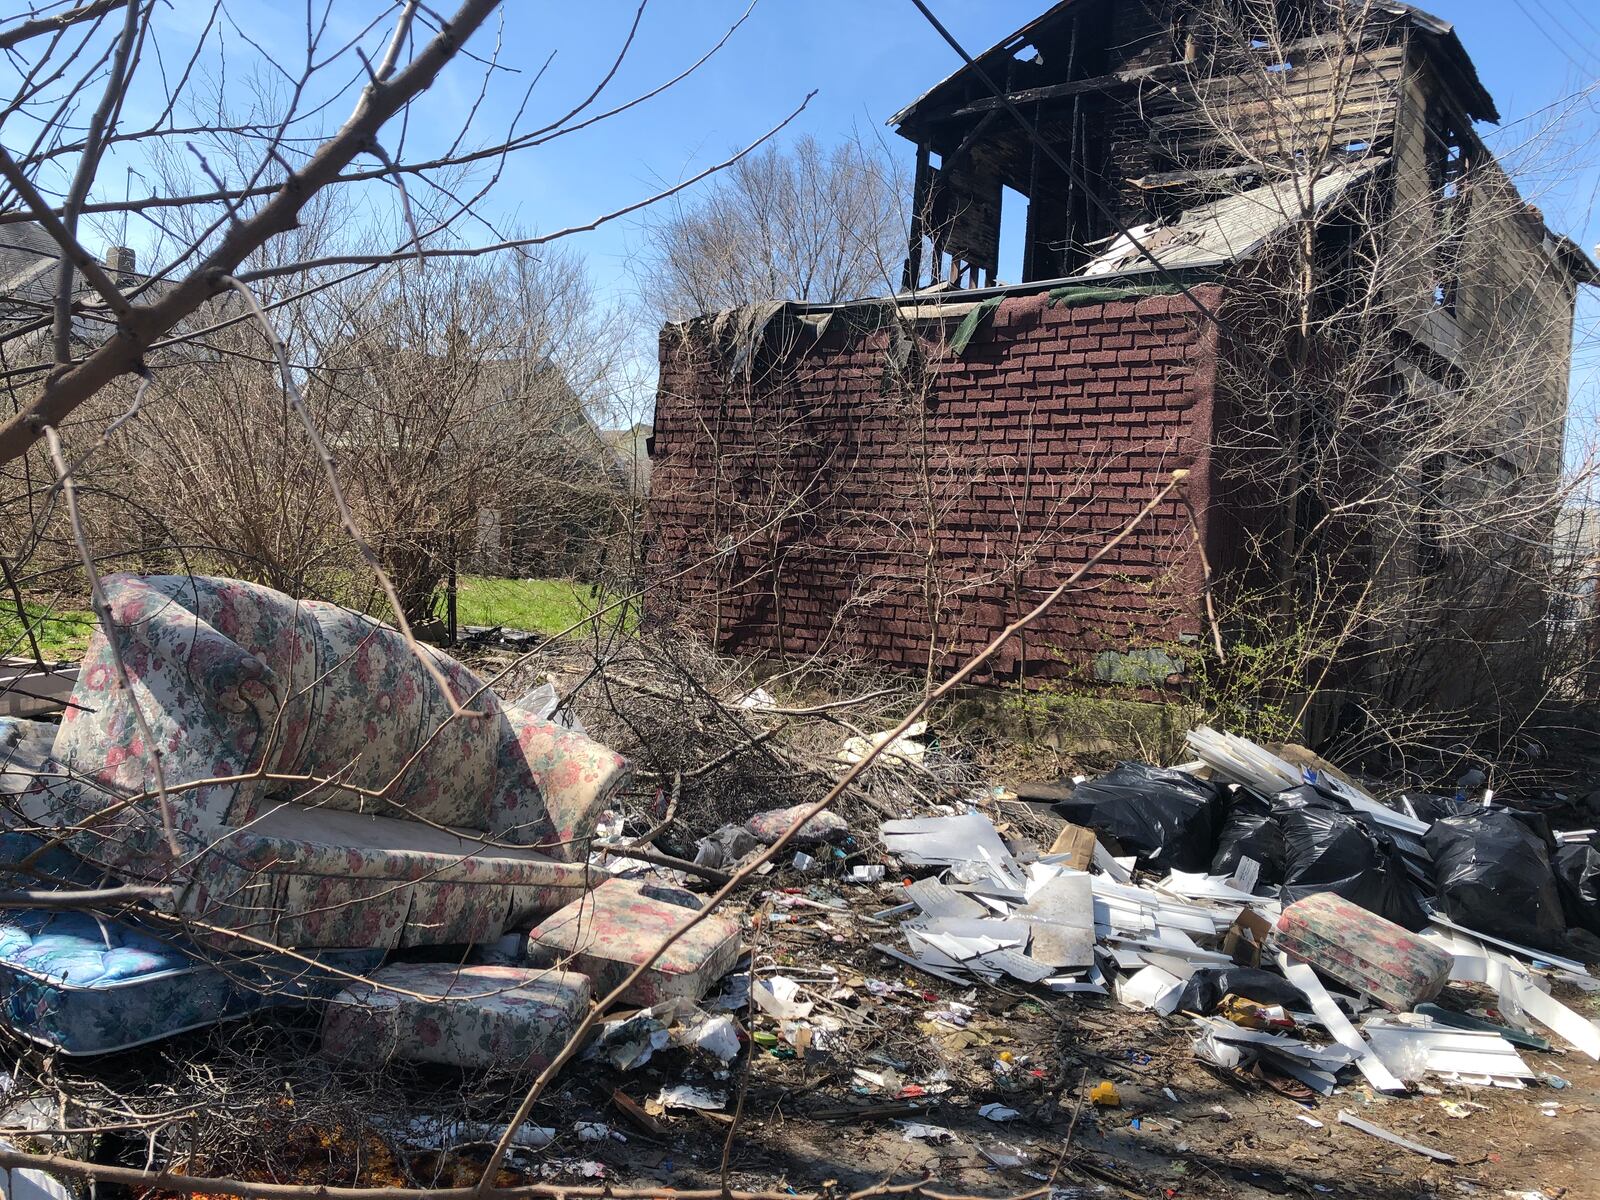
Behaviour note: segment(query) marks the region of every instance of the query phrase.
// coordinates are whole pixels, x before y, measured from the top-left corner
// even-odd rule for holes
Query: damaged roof
[[[1498,124],[1500,116],[1493,99],[1477,74],[1476,68],[1451,23],[1399,0],[1375,0],[1374,9],[1409,21],[1413,29],[1424,36],[1442,73],[1456,92],[1470,119]],[[975,58],[978,65],[993,76],[994,69],[1039,35],[1051,29],[1076,6],[1081,7],[1087,0],[1062,0]],[[888,126],[902,127],[964,82],[973,68],[964,64],[887,120]]]
[[[1325,209],[1389,160],[1375,156],[1331,172],[1309,184],[1303,179],[1287,178],[1229,195],[1186,211],[1173,223],[1143,225],[1132,231],[1138,244],[1121,234],[1089,264],[1084,273],[1089,276],[1128,275],[1157,271],[1152,255],[1163,269],[1173,270],[1209,266],[1254,256],[1272,237],[1300,219],[1302,190],[1309,186],[1312,210]]]

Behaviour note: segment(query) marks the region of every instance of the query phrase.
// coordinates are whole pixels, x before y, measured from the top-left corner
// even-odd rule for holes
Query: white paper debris
[[[800,990],[799,984],[793,979],[785,976],[775,976],[755,981],[752,995],[755,1003],[762,1011],[781,1020],[799,1020],[809,1016],[813,1007],[812,1002],[797,1000]]]
[[[690,1108],[708,1111],[718,1111],[724,1109],[727,1103],[727,1094],[685,1084],[665,1086],[656,1098],[656,1102],[666,1109],[683,1109]]]

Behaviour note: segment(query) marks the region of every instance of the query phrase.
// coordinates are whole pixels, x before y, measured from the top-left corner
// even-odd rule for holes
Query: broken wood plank
[[[1339,1122],[1375,1137],[1441,1163],[1453,1164],[1458,1161],[1453,1155],[1409,1140],[1362,1119],[1344,1110],[1339,1110],[1338,1115]]]

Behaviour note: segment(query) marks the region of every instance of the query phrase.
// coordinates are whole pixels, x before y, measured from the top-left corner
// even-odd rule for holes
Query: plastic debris
[[[1535,947],[1560,947],[1565,941],[1566,922],[1555,876],[1543,841],[1515,816],[1506,810],[1480,810],[1436,821],[1423,840],[1432,858],[1439,900],[1446,914],[1458,923]]]
[[[605,1023],[587,1055],[602,1059],[619,1071],[631,1071],[647,1063],[655,1053],[669,1045],[672,1039],[669,1029],[650,1009],[623,1020]]]
[[[869,738],[851,737],[844,742],[837,756],[839,761],[848,764],[854,764],[858,762],[878,746],[886,747],[875,762],[892,764],[897,761],[904,764],[920,765],[926,756],[926,747],[918,740],[926,734],[927,726],[925,722],[919,721],[909,726],[905,733],[894,739],[890,730],[874,734]]]
[[[697,1109],[707,1111],[720,1111],[727,1106],[727,1094],[682,1083],[663,1088],[653,1102],[663,1109]]]
[[[998,1122],[1006,1122],[1014,1120],[1020,1115],[1019,1110],[997,1103],[988,1103],[979,1108],[979,1115],[991,1121]]]
[[[794,979],[784,976],[774,976],[756,980],[753,991],[754,1002],[762,1011],[780,1020],[800,1020],[810,1015],[814,1003],[799,1000],[800,986]]]
[[[1338,1116],[1339,1122],[1417,1154],[1425,1156],[1438,1162],[1450,1164],[1457,1161],[1455,1157],[1445,1152],[1413,1142],[1340,1109]]]
[[[1110,1081],[1101,1081],[1091,1089],[1089,1098],[1096,1107],[1106,1107],[1115,1108],[1120,1107],[1122,1102],[1120,1094],[1115,1084]]]
[[[740,709],[749,710],[766,710],[776,707],[776,700],[765,688],[757,686],[738,700],[737,705]]]
[[[698,1020],[684,1027],[681,1038],[675,1035],[674,1040],[707,1052],[725,1063],[732,1061],[740,1051],[739,1027],[731,1017],[726,1015],[712,1016],[701,1014]]]
[[[388,1133],[410,1146],[421,1149],[444,1150],[458,1147],[497,1144],[504,1135],[507,1125],[447,1118],[419,1113],[401,1127],[385,1129]],[[529,1151],[543,1149],[556,1139],[556,1129],[525,1123],[515,1130],[511,1142],[513,1148]]]
[[[1115,839],[1122,848],[1155,866],[1188,871],[1204,871],[1212,859],[1222,808],[1222,795],[1217,786],[1180,771],[1123,762],[1106,775],[1078,786],[1072,797],[1052,807],[1064,819]]]

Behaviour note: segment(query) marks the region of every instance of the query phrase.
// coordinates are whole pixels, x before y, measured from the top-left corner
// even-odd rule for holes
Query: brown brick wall
[[[929,363],[926,386],[908,396],[883,384],[896,339],[856,314],[836,315],[822,339],[796,333],[758,358],[754,381],[730,375],[728,352],[711,349],[707,324],[672,327],[663,334],[647,543],[658,582],[724,548],[722,557],[661,585],[654,611],[715,636],[730,651],[761,654],[837,654],[920,670],[932,645],[938,667],[953,667],[1042,597],[1128,520],[1178,467],[1192,469],[1191,497],[1203,513],[1209,494],[1216,336],[1181,295],[1051,307],[1043,294],[1008,298],[959,360],[940,348],[956,322],[921,325]],[[1201,630],[1198,565],[1183,509],[1170,501],[996,664],[988,678],[1092,676],[1092,657],[1101,650],[1162,645]],[[1213,306],[1221,289],[1205,287],[1200,298]]]

